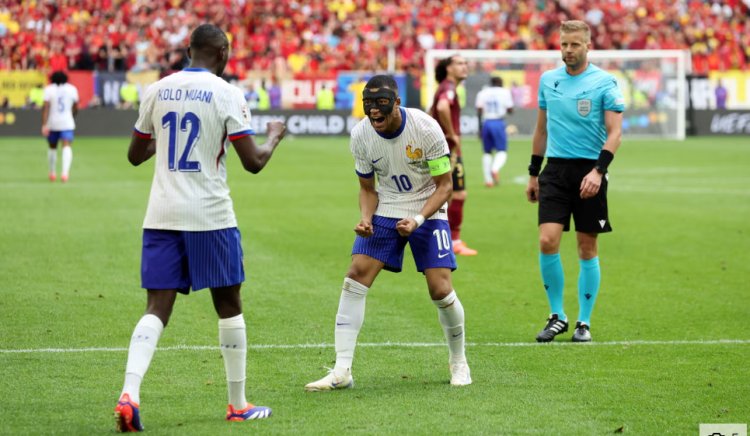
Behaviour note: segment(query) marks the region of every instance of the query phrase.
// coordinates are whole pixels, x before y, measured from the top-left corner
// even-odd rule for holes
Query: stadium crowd
[[[396,69],[421,68],[424,51],[431,48],[466,49],[557,49],[559,21],[569,19],[583,19],[592,26],[594,47],[600,49],[690,49],[693,60],[693,71],[700,74],[713,70],[745,69],[750,61],[750,0],[562,0],[551,2],[536,0],[460,0],[449,2],[438,0],[121,0],[40,0],[33,2],[5,2],[0,8],[0,70],[39,69],[47,71],[73,69],[118,71],[156,69],[166,72],[185,66],[189,31],[202,22],[211,22],[223,27],[232,37],[233,57],[227,72],[243,79],[252,71],[262,71],[275,77],[287,77],[292,73],[313,72],[317,74],[342,70],[377,70],[386,68],[389,50],[395,54]]]

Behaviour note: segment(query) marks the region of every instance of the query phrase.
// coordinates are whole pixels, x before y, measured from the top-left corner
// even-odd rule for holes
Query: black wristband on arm
[[[537,177],[541,171],[541,168],[544,158],[545,157],[537,155],[531,154],[531,160],[530,164],[528,168],[529,174],[530,176]]]
[[[605,149],[602,149],[599,156],[595,166],[596,171],[603,174],[607,173],[607,170],[614,157],[613,153]]]

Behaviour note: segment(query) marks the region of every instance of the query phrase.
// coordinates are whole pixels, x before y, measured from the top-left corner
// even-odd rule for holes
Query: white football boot
[[[470,371],[468,364],[464,361],[462,362],[450,364],[450,368],[451,376],[450,384],[453,386],[463,386],[471,384],[472,382]]]
[[[340,389],[352,388],[354,385],[354,381],[349,368],[342,374],[337,374],[336,370],[331,369],[327,375],[319,380],[310,383],[305,386],[305,390],[309,392],[330,391]]]

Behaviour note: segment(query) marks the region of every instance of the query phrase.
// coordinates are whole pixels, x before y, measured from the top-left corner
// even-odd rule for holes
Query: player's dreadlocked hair
[[[435,80],[439,83],[446,79],[447,75],[448,75],[447,71],[447,67],[453,62],[454,55],[447,58],[445,58],[439,61],[435,68]]]
[[[64,84],[68,82],[68,78],[66,74],[62,71],[56,71],[54,72],[53,72],[50,78],[51,83],[58,85],[60,85]]]

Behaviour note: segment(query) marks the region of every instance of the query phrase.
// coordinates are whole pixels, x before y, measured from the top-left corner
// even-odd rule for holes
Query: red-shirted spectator
[[[184,49],[190,29],[203,22],[213,22],[233,35],[232,48],[238,60],[236,70],[290,69],[289,60],[308,59],[309,67],[327,71],[358,68],[374,70],[384,67],[390,50],[395,50],[397,71],[422,61],[424,50],[432,48],[465,49],[557,49],[559,20],[586,19],[592,26],[592,38],[597,49],[689,49],[696,55],[692,63],[701,71],[745,68],[750,60],[750,27],[748,2],[739,0],[674,2],[670,0],[619,1],[602,8],[593,0],[556,2],[480,0],[358,0],[353,2],[252,0],[241,2],[229,0],[154,0],[147,2],[114,2],[110,0],[68,0],[64,2],[7,2],[4,26],[5,34],[0,36],[0,67],[5,69],[50,68],[52,64],[69,68],[79,65],[83,51],[90,53],[95,69],[140,68],[144,65],[168,67],[174,49]],[[280,59],[288,61],[286,66],[277,65]]]

